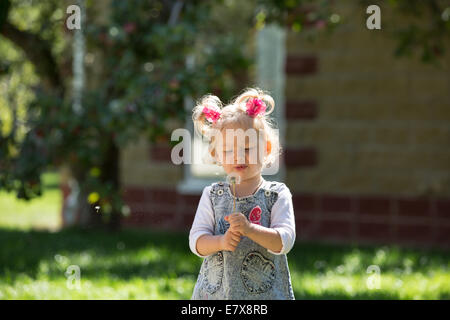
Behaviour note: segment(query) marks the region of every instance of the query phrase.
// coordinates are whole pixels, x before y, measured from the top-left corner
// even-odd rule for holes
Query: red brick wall
[[[418,246],[429,246],[445,248],[450,248],[450,200],[438,198],[408,197],[390,197],[359,195],[344,196],[328,194],[293,193],[293,201],[296,220],[297,240],[318,241],[323,242],[395,244]],[[188,231],[192,224],[200,196],[185,195],[177,193],[175,189],[148,187],[131,187],[126,188],[126,200],[132,211],[132,215],[124,220],[124,226],[130,227],[155,227],[171,230]]]

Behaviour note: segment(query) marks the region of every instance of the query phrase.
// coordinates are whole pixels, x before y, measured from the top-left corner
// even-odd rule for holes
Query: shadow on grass
[[[58,256],[67,257],[71,264],[83,263],[82,273],[84,277],[96,276],[109,274],[126,279],[137,276],[142,277],[188,274],[190,270],[185,267],[187,261],[193,264],[191,272],[199,268],[201,262],[189,252],[187,233],[171,233],[154,231],[150,232],[133,230],[125,230],[117,233],[95,230],[85,230],[77,228],[69,228],[55,233],[40,231],[24,231],[9,229],[0,229],[0,278],[7,274],[12,277],[22,273],[34,278],[38,275],[40,264],[44,261],[57,264]],[[152,250],[161,257],[149,258],[145,256],[145,250]],[[143,257],[134,258],[138,252],[144,252]],[[85,256],[89,255],[89,262],[82,263]]]
[[[127,280],[134,278],[189,278],[195,283],[202,260],[190,252],[188,244],[188,236],[187,232],[173,233],[160,231],[126,230],[115,233],[99,230],[85,230],[77,228],[69,228],[55,233],[40,231],[22,231],[10,229],[0,229],[0,279],[12,283],[23,274],[35,279],[40,278],[44,269],[46,277],[50,279],[64,277],[64,270],[71,264],[80,264],[83,278],[93,280],[99,278]],[[417,249],[382,246],[337,245],[297,242],[288,257],[291,272],[298,276],[309,274],[319,277],[331,272],[336,275],[367,276],[366,268],[371,265],[379,265],[383,273],[400,274],[406,270],[432,275],[435,270],[449,270],[450,253],[438,250]],[[294,286],[294,292],[297,299],[399,299],[398,293],[383,290],[357,292],[352,296],[343,290],[338,290],[315,293]]]

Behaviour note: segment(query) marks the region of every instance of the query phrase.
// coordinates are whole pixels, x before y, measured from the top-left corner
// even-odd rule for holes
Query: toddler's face
[[[228,175],[232,173],[239,175],[242,181],[244,181],[255,177],[261,174],[262,168],[263,150],[262,145],[266,145],[256,129],[252,128],[245,129],[235,126],[230,126],[223,129],[220,133],[221,136],[216,145],[216,158]]]

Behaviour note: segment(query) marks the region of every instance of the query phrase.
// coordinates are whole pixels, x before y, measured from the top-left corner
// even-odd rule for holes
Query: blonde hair
[[[211,94],[207,94],[197,101],[196,105],[193,110],[193,119],[195,131],[201,136],[208,140],[210,152],[213,156],[215,147],[213,132],[221,131],[228,126],[235,125],[245,128],[253,128],[262,133],[265,140],[270,142],[271,148],[270,152],[267,152],[263,165],[269,165],[274,162],[280,151],[279,143],[274,122],[269,116],[274,111],[275,105],[274,99],[265,91],[256,87],[254,88],[247,88],[238,96],[228,104],[224,106],[220,99],[216,96]],[[247,113],[247,109],[246,105],[249,100],[254,98],[262,100],[266,106],[266,111],[255,116],[251,116]],[[216,121],[212,122],[208,120],[203,111],[205,107],[220,113],[220,117]]]

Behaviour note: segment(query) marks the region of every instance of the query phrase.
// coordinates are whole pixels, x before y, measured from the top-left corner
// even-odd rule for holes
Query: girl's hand
[[[221,236],[220,243],[221,250],[230,251],[234,252],[241,239],[239,234],[233,232],[230,227],[222,237]]]
[[[225,217],[225,220],[229,222],[230,224],[230,229],[234,232],[235,232],[244,236],[247,236],[252,229],[252,225],[242,213],[238,212],[239,213],[234,213],[229,215]]]

